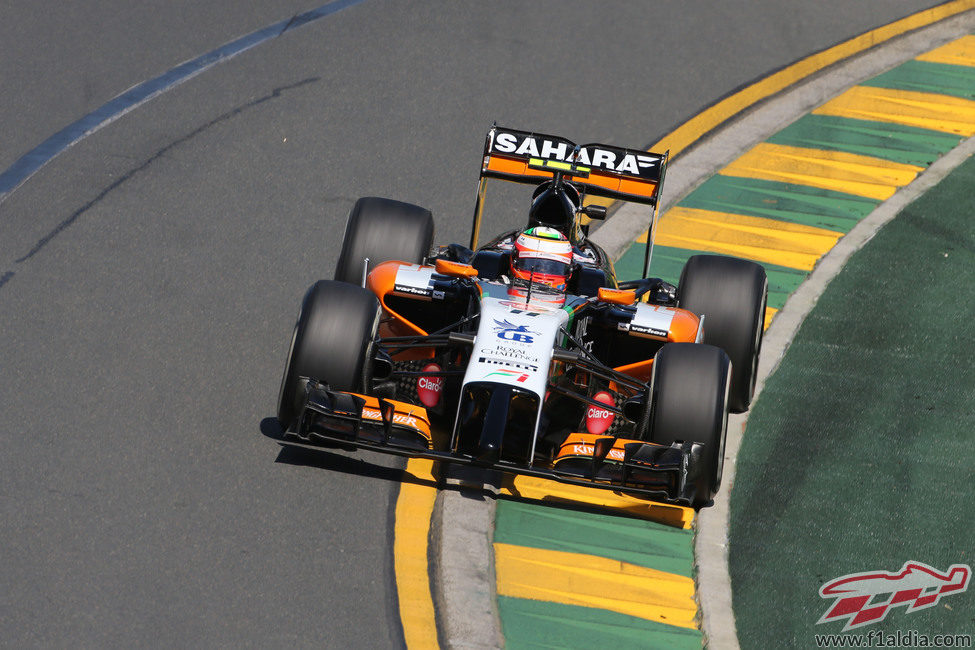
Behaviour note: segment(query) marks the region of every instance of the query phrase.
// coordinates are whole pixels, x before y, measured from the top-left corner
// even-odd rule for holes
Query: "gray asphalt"
[[[0,204],[0,511],[0,646],[276,646],[385,647],[401,645],[392,575],[391,508],[398,487],[396,461],[331,454],[284,454],[270,438],[278,384],[299,299],[311,281],[332,275],[346,213],[358,195],[377,194],[423,204],[435,211],[439,241],[466,241],[483,136],[491,122],[628,146],[647,145],[724,94],[798,58],[935,3],[897,0],[876,4],[829,1],[633,3],[412,3],[368,1],[251,50],[137,109],[63,153]],[[0,28],[0,172],[44,139],[126,89],[234,38],[318,5],[313,2],[176,2],[157,7],[112,1],[50,8],[18,0],[5,3]],[[519,193],[489,192],[487,233],[523,222],[524,204],[499,208]]]

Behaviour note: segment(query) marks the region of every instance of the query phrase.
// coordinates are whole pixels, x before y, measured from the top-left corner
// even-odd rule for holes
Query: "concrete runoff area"
[[[975,235],[971,224],[975,206],[975,159],[970,158],[939,185],[905,209],[852,258],[826,290],[800,328],[776,373],[766,381],[761,397],[753,407],[737,463],[735,489],[731,495],[730,566],[740,647],[814,647],[816,634],[841,633],[841,623],[816,624],[834,602],[819,597],[820,586],[839,576],[868,571],[895,572],[912,559],[944,572],[952,564],[972,564],[975,512],[971,499],[972,436],[975,431],[975,323]],[[948,634],[975,632],[975,604],[967,594],[909,614],[904,607],[894,608],[884,620],[856,632]]]

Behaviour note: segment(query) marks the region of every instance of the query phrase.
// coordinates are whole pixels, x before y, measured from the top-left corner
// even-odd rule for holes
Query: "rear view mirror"
[[[597,205],[596,204],[585,206],[581,212],[591,219],[596,220],[605,220],[607,214],[607,210],[605,206]]]

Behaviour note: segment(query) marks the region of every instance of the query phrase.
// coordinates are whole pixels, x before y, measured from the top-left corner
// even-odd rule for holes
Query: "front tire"
[[[279,394],[277,418],[282,428],[286,432],[297,417],[302,402],[298,389],[299,377],[306,377],[327,383],[332,389],[361,393],[367,390],[371,368],[372,348],[378,326],[380,313],[379,302],[371,292],[358,286],[329,280],[322,280],[313,285],[305,294],[295,327]]]
[[[364,260],[368,258],[370,269],[383,262],[395,260],[410,263],[422,263],[430,251],[434,235],[434,224],[432,214],[429,210],[415,205],[378,197],[365,197],[357,200],[349,216],[341,251],[335,274],[335,280],[358,285],[362,283]]]
[[[652,372],[652,408],[650,442],[666,445],[679,441],[703,444],[702,465],[694,479],[696,489],[693,506],[697,509],[710,504],[721,484],[728,417],[728,395],[731,382],[731,365],[726,352],[714,346],[690,343],[671,343],[662,347],[655,356]]]
[[[688,259],[681,274],[677,292],[678,306],[705,317],[703,342],[724,349],[731,360],[733,371],[729,401],[731,412],[740,413],[748,410],[754,392],[767,303],[768,283],[764,268],[757,263],[730,257],[710,255],[695,255]]]

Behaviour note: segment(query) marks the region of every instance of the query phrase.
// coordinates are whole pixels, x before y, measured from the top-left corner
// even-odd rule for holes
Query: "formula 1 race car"
[[[286,440],[302,444],[340,445],[491,468],[700,507],[709,505],[720,484],[729,410],[746,411],[753,393],[767,297],[767,278],[761,265],[733,258],[705,255],[690,257],[676,286],[648,276],[656,211],[668,155],[596,144],[578,145],[562,138],[493,126],[486,136],[470,243],[434,247],[432,213],[418,206],[375,197],[358,199],[350,214],[334,279],[316,282],[304,295],[279,393],[278,418]],[[643,203],[651,209],[643,278],[618,283],[611,260],[588,236],[587,220],[606,218],[606,208],[582,203],[586,195]],[[478,237],[488,179],[536,184],[525,229],[502,234],[479,248]]]

